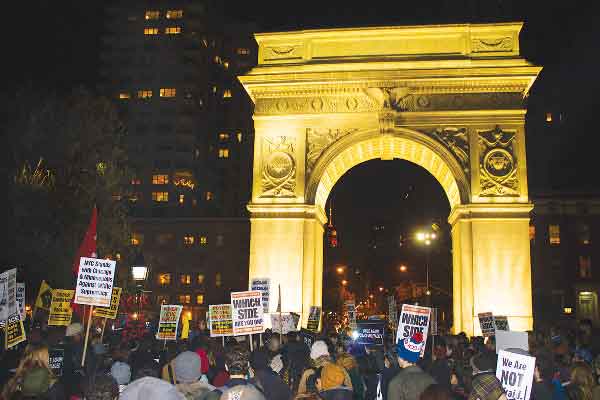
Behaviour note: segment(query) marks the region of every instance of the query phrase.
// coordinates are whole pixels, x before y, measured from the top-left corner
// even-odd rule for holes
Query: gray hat
[[[126,385],[130,383],[131,379],[131,370],[130,366],[126,363],[118,361],[115,361],[112,366],[110,372],[112,376],[117,382],[120,385]]]
[[[188,351],[184,351],[177,356],[173,361],[175,377],[179,383],[191,383],[197,381],[201,376],[201,360],[199,355],[194,352]]]
[[[152,377],[144,377],[136,380],[127,386],[123,392],[119,397],[120,400],[185,400],[184,395],[179,392],[175,386],[163,380]]]

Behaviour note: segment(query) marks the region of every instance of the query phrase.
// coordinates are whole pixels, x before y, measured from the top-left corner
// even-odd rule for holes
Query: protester
[[[495,374],[495,370],[497,362],[497,358],[496,354],[489,351],[485,351],[471,358],[471,363],[473,371],[472,390],[469,395],[469,400],[506,400],[505,392]]]
[[[451,400],[452,396],[450,392],[446,386],[438,384],[431,384],[426,388],[420,396],[418,400]]]
[[[284,383],[282,379],[271,369],[268,350],[258,349],[251,354],[250,362],[252,379],[251,382],[261,389],[267,399],[272,400],[288,400],[293,396],[288,385]]]
[[[567,393],[569,397],[576,396],[580,400],[592,400],[593,395],[593,391],[595,384],[592,370],[590,366],[584,362],[575,362],[572,367],[569,385],[567,387]]]
[[[255,387],[251,385],[237,385],[227,389],[220,397],[220,400],[267,400],[263,394]]]
[[[210,385],[205,375],[202,374],[201,359],[196,352],[184,351],[173,360],[173,372],[177,390],[184,395],[187,400],[198,400],[206,398],[207,395],[215,389],[214,386]]]
[[[327,364],[332,363],[333,361],[330,355],[328,345],[322,340],[318,340],[313,343],[310,352],[310,357],[312,361],[313,367],[306,369],[303,374],[299,382],[298,393],[306,393],[306,382],[309,376],[315,372],[317,368],[321,368]],[[347,372],[343,370],[345,376],[344,385],[352,390],[353,389],[351,379]]]
[[[179,392],[175,386],[163,380],[153,377],[145,377],[134,381],[127,386],[119,398],[121,400],[185,400],[184,395]]]
[[[351,400],[353,397],[353,390],[349,387],[344,385],[344,381],[346,377],[346,374],[343,368],[336,364],[332,363],[328,363],[316,371],[316,383],[319,394],[320,397],[325,400]]]
[[[85,389],[85,400],[116,400],[119,396],[119,389],[117,383],[112,376],[104,374],[100,374],[91,377]]]
[[[387,400],[418,400],[422,392],[430,385],[435,383],[434,379],[420,368],[416,364],[419,359],[423,345],[423,338],[421,333],[415,333],[409,338],[399,341],[396,348],[398,364],[401,369],[399,373],[389,382]]]
[[[125,363],[120,361],[115,361],[111,367],[110,372],[111,375],[115,380],[119,386],[119,393],[122,393],[126,386],[130,383],[131,379],[131,369],[129,365]]]

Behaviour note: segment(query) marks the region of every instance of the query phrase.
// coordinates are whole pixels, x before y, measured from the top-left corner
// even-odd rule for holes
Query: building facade
[[[530,228],[532,271],[533,303],[536,328],[547,327],[576,319],[589,319],[596,325],[600,323],[598,300],[600,293],[600,271],[594,268],[594,261],[600,259],[600,249],[594,244],[600,241],[600,196],[554,196],[549,195],[533,197],[534,206]]]
[[[235,77],[255,65],[256,45],[252,37],[253,27],[227,22],[212,1],[173,0],[163,1],[140,0],[115,2],[106,7],[106,32],[103,38],[104,50],[102,54],[103,92],[117,103],[127,134],[126,147],[131,178],[128,191],[123,200],[129,202],[132,230],[131,245],[141,250],[152,271],[146,286],[154,303],[183,303],[195,319],[202,318],[207,305],[225,301],[230,290],[243,289],[247,284],[249,225],[246,209],[250,193],[253,135],[251,103]]]

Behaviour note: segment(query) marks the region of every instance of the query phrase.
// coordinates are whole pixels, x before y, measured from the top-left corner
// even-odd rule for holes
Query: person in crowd
[[[531,395],[533,400],[552,400],[553,396],[553,389],[552,381],[555,370],[554,363],[551,354],[540,350],[536,355],[536,361]]]
[[[294,400],[321,400],[317,386],[317,380],[318,376],[316,371],[312,370],[312,373],[307,377],[306,384],[306,391],[303,393],[298,393],[294,396]]]
[[[382,371],[381,385],[381,389],[383,400],[387,400],[388,390],[389,384],[392,379],[399,373],[400,369],[396,353],[394,347],[384,353],[384,367]]]
[[[318,369],[314,373],[316,386],[320,398],[324,400],[351,400],[353,397],[353,390],[344,385],[345,373],[344,369],[338,365],[333,363],[329,363]]]
[[[176,343],[171,343],[167,348],[165,352],[163,352],[160,358],[161,372],[160,378],[172,384],[176,384],[175,378],[173,362],[178,353]]]
[[[220,400],[267,400],[262,392],[261,392],[255,387],[251,385],[237,385],[227,389],[220,397]]]
[[[584,347],[580,347],[573,353],[573,357],[572,361],[573,363],[584,362],[591,366],[591,365],[593,361],[593,357],[590,351]]]
[[[310,356],[313,366],[304,371],[299,383],[298,389],[298,393],[306,393],[306,383],[307,379],[316,369],[324,366],[329,363],[333,362],[332,358],[331,358],[327,344],[322,340],[318,340],[313,343],[310,352]],[[347,372],[343,370],[345,375],[344,386],[353,389],[351,379]]]
[[[64,392],[61,385],[57,383],[49,369],[42,367],[36,367],[26,371],[19,383],[17,390],[9,395],[11,397],[3,397],[4,399],[9,400],[15,398],[27,399],[54,400],[61,400],[65,398]]]
[[[449,392],[451,389],[451,376],[452,372],[447,359],[447,348],[445,340],[441,337],[436,339],[435,345],[433,346],[432,355],[433,360],[427,371],[434,379],[438,384],[444,386]]]
[[[208,356],[209,362],[209,370],[207,375],[211,384],[216,387],[221,387],[225,385],[229,380],[230,376],[228,372],[225,367],[225,360],[223,352],[214,349],[209,352]]]
[[[85,393],[85,400],[114,400],[119,398],[119,391],[118,384],[112,376],[105,374],[99,374],[97,375],[93,375],[89,380],[84,391]]]
[[[470,400],[506,400],[505,392],[495,374],[495,370],[497,362],[497,357],[495,353],[489,351],[485,351],[472,357],[470,362],[473,370],[472,389],[468,398]]]
[[[145,377],[131,382],[119,396],[119,400],[185,400],[184,395],[179,392],[175,386],[163,380],[153,377]]]
[[[217,400],[227,390],[236,386],[255,386],[248,380],[249,376],[249,359],[250,357],[248,349],[242,345],[238,344],[227,349],[225,356],[225,366],[230,375],[230,378],[224,386],[216,388],[208,395],[208,400]]]
[[[197,353],[190,351],[184,351],[177,356],[173,361],[173,368],[175,384],[178,391],[184,395],[187,400],[201,400],[207,398],[208,394],[214,390],[214,386],[210,385],[205,375],[202,374],[201,358]]]
[[[419,400],[451,400],[452,398],[451,393],[446,386],[439,384],[431,384],[420,394]]]
[[[270,367],[271,362],[268,351],[265,349],[257,349],[253,351],[250,358],[251,374],[252,377],[251,382],[261,389],[267,399],[272,400],[287,400],[291,399],[292,395],[290,388],[283,381]]]
[[[131,379],[131,370],[130,366],[126,363],[119,361],[115,361],[112,365],[110,369],[110,374],[115,380],[119,386],[119,393],[122,393],[126,386],[130,383]]]
[[[420,368],[416,364],[420,357],[422,347],[424,346],[422,333],[417,332],[410,337],[398,342],[396,346],[397,360],[401,371],[389,382],[387,400],[418,400],[422,392],[430,385],[435,383],[434,379]]]
[[[365,378],[367,368],[363,368],[365,374],[361,374],[357,360],[354,356],[347,352],[343,342],[337,342],[336,351],[335,363],[340,366],[346,371],[350,378],[352,386],[354,400],[363,400],[366,392],[364,377]],[[355,353],[362,357],[366,356],[361,345],[360,350],[355,350]]]
[[[566,389],[568,398],[572,398],[574,396],[579,400],[592,400],[594,387],[596,386],[594,380],[592,369],[586,362],[575,362],[572,367],[570,378],[570,382]]]
[[[271,362],[271,368],[281,376],[290,387],[293,393],[297,393],[302,374],[310,365],[310,350],[306,344],[295,336],[289,338],[288,342],[283,350],[280,358],[282,366],[281,370],[277,371],[279,365],[278,356],[274,356]]]

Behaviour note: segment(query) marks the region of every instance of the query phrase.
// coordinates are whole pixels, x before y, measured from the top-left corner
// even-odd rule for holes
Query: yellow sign
[[[71,322],[73,312],[71,306],[71,302],[74,295],[74,290],[58,289],[54,289],[52,292],[52,298],[48,320],[48,326],[68,326]]]
[[[191,313],[187,312],[188,313],[183,313],[181,317],[182,323],[181,339],[187,339],[189,336]]]
[[[43,280],[40,287],[37,298],[34,306],[40,309],[49,310],[52,298],[52,288]]]
[[[14,314],[8,318],[5,335],[5,349],[8,349],[26,340],[26,335],[24,327],[23,322],[20,318],[20,314]]]
[[[101,307],[95,308],[96,317],[102,317],[110,319],[115,319],[117,315],[120,301],[121,291],[122,293],[122,288],[114,287],[112,292],[111,303],[110,307]]]

